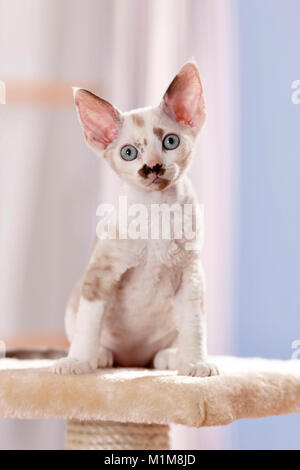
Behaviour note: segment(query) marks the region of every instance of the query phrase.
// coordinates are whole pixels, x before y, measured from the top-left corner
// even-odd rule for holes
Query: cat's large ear
[[[203,90],[198,69],[194,62],[188,62],[182,67],[169,86],[163,98],[162,106],[164,110],[170,117],[178,122],[182,122],[187,126],[200,128],[203,124],[206,117],[206,111]]]
[[[97,150],[104,150],[117,138],[122,122],[121,116],[117,109],[112,106],[111,104],[88,91],[83,89],[74,89],[74,98],[78,116],[83,128],[84,135],[89,146]]]

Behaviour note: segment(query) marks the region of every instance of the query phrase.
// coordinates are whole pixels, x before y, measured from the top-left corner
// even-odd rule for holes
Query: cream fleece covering
[[[300,412],[300,361],[284,361],[227,357],[215,357],[210,359],[217,363],[221,372],[220,376],[208,378],[196,378],[179,376],[174,372],[143,369],[105,369],[89,375],[77,376],[55,376],[46,369],[54,362],[50,360],[32,360],[0,359],[0,418],[76,418],[82,420],[104,420],[124,422],[165,424],[178,423],[190,426],[203,426],[224,425],[241,418],[254,418]]]

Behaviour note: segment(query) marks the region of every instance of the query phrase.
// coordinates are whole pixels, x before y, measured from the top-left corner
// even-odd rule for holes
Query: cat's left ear
[[[117,137],[122,124],[122,118],[118,110],[111,105],[111,104],[88,91],[83,89],[73,89],[75,103],[79,119],[83,128],[84,135],[88,144],[95,150],[105,150]]]
[[[178,122],[182,122],[191,127],[201,128],[205,121],[206,117],[206,110],[202,86],[198,69],[195,63],[192,61],[187,63],[182,67],[169,86],[163,98],[162,106],[164,110],[170,117]]]

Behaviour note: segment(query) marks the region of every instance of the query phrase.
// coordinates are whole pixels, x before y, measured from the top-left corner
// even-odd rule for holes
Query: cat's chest
[[[133,340],[141,349],[140,343],[146,344],[153,344],[175,332],[173,312],[175,296],[181,281],[181,265],[174,263],[174,246],[173,241],[152,241],[145,246],[138,264],[126,271],[121,278],[115,289],[110,310],[105,320],[104,332],[104,340],[113,349],[121,344],[126,348],[127,341],[130,337],[129,345],[131,349]]]
[[[125,273],[116,287],[115,298],[122,310],[131,311],[133,306],[133,298],[135,308],[141,308],[145,310],[153,312],[162,308],[162,302],[166,309],[171,309],[173,304],[173,300],[180,283],[181,275],[181,261],[180,250],[175,242],[170,240],[158,241],[152,240],[147,243],[142,253],[138,264]]]
[[[165,268],[176,268],[180,269],[182,263],[182,259],[185,254],[182,244],[176,240],[172,239],[170,240],[148,240],[141,255],[140,264],[144,266],[145,270],[149,270],[154,273],[159,272]]]

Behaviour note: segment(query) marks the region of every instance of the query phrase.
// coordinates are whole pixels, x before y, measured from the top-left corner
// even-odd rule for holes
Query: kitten
[[[218,374],[216,366],[207,362],[204,298],[205,287],[203,273],[198,250],[187,250],[185,246],[186,241],[184,234],[182,239],[123,239],[119,236],[115,239],[96,239],[86,271],[73,290],[67,309],[65,321],[67,335],[71,343],[68,357],[60,359],[53,365],[53,371],[60,374],[81,374],[91,372],[98,367],[125,366],[146,366],[151,364],[158,369],[173,369],[184,375],[201,376],[210,376]],[[112,168],[124,181],[123,195],[127,195],[128,203],[141,203],[148,208],[153,204],[192,204],[195,209],[196,199],[189,180],[185,173],[191,161],[196,138],[205,121],[206,113],[202,87],[198,70],[194,62],[188,62],[181,69],[168,88],[159,106],[122,113],[106,101],[83,89],[75,90],[75,104],[87,144],[99,155],[103,157]]]

